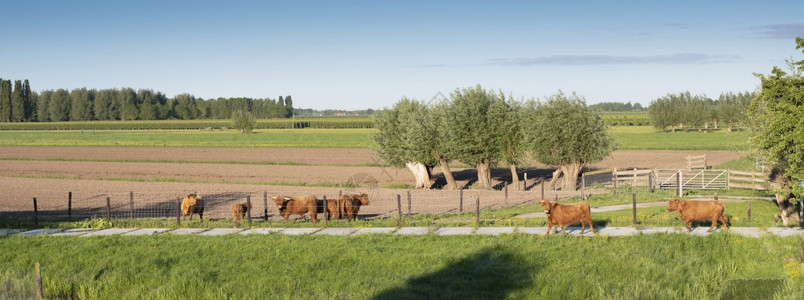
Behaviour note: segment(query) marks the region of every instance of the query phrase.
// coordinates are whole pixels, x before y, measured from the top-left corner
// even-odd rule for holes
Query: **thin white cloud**
[[[746,28],[747,30],[761,38],[770,39],[793,39],[800,36],[804,38],[804,23],[791,23],[789,24],[776,24],[750,27]]]
[[[527,58],[501,58],[489,60],[488,64],[493,65],[518,66],[549,65],[564,65],[568,66],[583,65],[626,65],[659,64],[665,65],[672,64],[696,64],[725,63],[738,61],[742,57],[735,55],[713,55],[697,53],[678,53],[678,54],[643,56],[624,56],[602,55],[565,55],[547,56]]]

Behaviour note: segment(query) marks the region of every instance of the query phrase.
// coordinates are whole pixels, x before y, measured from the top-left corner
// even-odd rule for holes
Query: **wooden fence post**
[[[110,221],[111,219],[111,211],[110,202],[110,198],[111,197],[107,196],[106,201],[106,213],[107,221]]]
[[[632,196],[632,202],[633,220],[633,226],[636,227],[637,225],[637,216],[636,203],[637,205],[636,198],[636,193],[633,193]]]
[[[480,216],[479,218],[480,212],[480,198],[479,196],[475,196],[476,200],[476,226],[479,227],[480,225]]]
[[[544,182],[544,178],[540,179],[541,196],[540,200],[545,200],[545,195]]]
[[[650,173],[649,171],[648,178],[649,192],[652,193],[654,193],[654,173],[652,170]]]
[[[35,262],[36,292],[36,298],[39,299],[43,298],[43,288],[41,270],[40,264],[37,260],[37,262]]]
[[[751,207],[750,203],[751,202],[747,203],[747,218],[750,222],[751,216]]]
[[[523,189],[521,190],[526,191],[527,191],[527,185],[528,187],[527,183],[528,179],[527,172],[525,172],[524,175],[523,185]]]
[[[617,170],[618,169],[614,168],[612,173],[613,187],[613,195],[616,195],[617,193],[617,183],[618,181]]]
[[[339,191],[338,197],[339,195],[339,197],[343,195],[343,191],[341,188]]]
[[[33,197],[33,203],[34,221],[34,225],[38,226],[38,212],[37,201],[36,197]]]
[[[401,195],[397,194],[397,206],[398,218],[398,222],[397,227],[401,228],[402,224],[402,220],[401,205]]]
[[[581,178],[581,195],[584,200],[586,200],[585,187],[586,183],[585,182],[585,173],[582,173]]]
[[[716,191],[714,194],[714,200],[717,201],[718,201],[718,195]]]
[[[71,217],[72,209],[72,191],[68,192],[68,218]]]
[[[323,224],[325,228],[327,225],[328,220],[330,217],[328,209],[327,197],[324,194],[323,199],[322,205],[324,220]]]
[[[683,193],[681,185],[682,184],[681,175],[682,174],[680,170],[676,172],[677,193],[677,197],[682,197],[682,193]]]
[[[177,220],[177,226],[181,226],[181,198],[176,198],[178,199],[177,204],[177,216],[176,214]]]
[[[132,219],[133,219],[134,215],[134,195],[133,191],[130,191],[130,200],[129,204],[130,204],[129,218]]]
[[[267,200],[268,196],[267,195],[267,191],[265,191],[263,196],[264,208],[264,214],[263,218],[265,222],[266,221],[268,220],[267,210],[268,212],[268,204]]]
[[[508,181],[504,182],[504,191],[505,195],[504,200],[504,204],[507,205],[508,203]]]
[[[411,215],[411,210],[412,202],[411,191],[409,190],[407,190],[407,215]]]
[[[459,193],[459,213],[462,213],[463,211],[463,188],[460,188]]]

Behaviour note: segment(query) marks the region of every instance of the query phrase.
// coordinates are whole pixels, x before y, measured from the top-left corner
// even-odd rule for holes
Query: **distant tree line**
[[[218,119],[229,119],[235,111],[247,112],[257,119],[272,118],[290,118],[293,113],[293,104],[291,96],[280,96],[276,99],[257,99],[241,97],[237,98],[220,98],[205,100],[189,94],[180,94],[170,98],[162,93],[147,89],[135,90],[131,88],[111,89],[94,89],[80,88],[69,91],[65,89],[45,90],[40,93],[32,92],[28,80],[22,81],[16,79],[12,90],[11,81],[0,79],[0,122],[35,122],[64,121],[115,120]]]
[[[299,116],[305,117],[306,116],[370,116],[374,115],[375,111],[374,109],[354,110],[327,109],[323,110],[307,109],[296,108],[294,111],[294,115],[298,117]]]
[[[717,130],[719,123],[726,123],[730,133],[734,126],[745,120],[749,103],[757,94],[753,92],[745,92],[736,94],[729,92],[721,94],[717,101],[702,95],[691,95],[688,91],[676,94],[669,94],[652,101],[648,109],[648,113],[655,128],[665,131],[668,127],[673,131],[685,128],[694,128],[700,130],[709,128],[710,124]]]
[[[624,103],[618,102],[600,102],[600,103],[589,105],[589,109],[594,111],[605,112],[640,112],[646,110],[640,103],[636,103],[632,104],[631,102]]]

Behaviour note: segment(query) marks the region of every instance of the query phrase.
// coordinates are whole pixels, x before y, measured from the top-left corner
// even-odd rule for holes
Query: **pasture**
[[[498,236],[413,236],[367,235],[344,237],[331,236],[239,235],[216,237],[185,236],[105,237],[50,237],[36,238],[0,237],[0,282],[13,293],[24,296],[33,294],[33,264],[38,261],[42,266],[45,298],[104,299],[170,298],[175,299],[225,298],[240,299],[268,298],[301,299],[400,299],[423,298],[471,299],[593,299],[674,298],[730,299],[738,296],[796,298],[804,297],[804,277],[798,260],[801,240],[797,237],[775,237],[749,238],[719,233],[705,238],[678,234],[641,235],[632,237],[545,237],[521,234]]]
[[[253,148],[371,148],[373,144],[371,136],[375,129],[322,129],[307,128],[303,129],[256,129],[252,134],[242,134],[235,130],[65,130],[52,131],[44,130],[16,130],[0,131],[0,146],[76,146],[99,147],[119,146],[128,147],[230,147]],[[617,149],[626,150],[713,150],[742,151],[747,149],[745,132],[735,132],[729,133],[724,130],[705,132],[692,131],[666,132],[658,132],[651,126],[621,126],[610,127],[609,131],[617,144]]]

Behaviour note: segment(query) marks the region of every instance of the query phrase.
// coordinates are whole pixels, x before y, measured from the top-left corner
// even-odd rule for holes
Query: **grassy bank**
[[[802,269],[798,260],[801,240],[797,237],[787,238],[772,237],[750,238],[721,234],[704,237],[670,234],[599,238],[545,237],[518,234],[498,237],[482,236],[404,236],[370,235],[342,237],[324,236],[289,236],[273,234],[266,236],[243,236],[201,237],[197,236],[91,237],[0,238],[0,279],[17,295],[30,295],[33,290],[33,266],[36,261],[42,264],[45,298],[110,299],[224,299],[289,298],[298,299],[397,299],[436,298],[459,299],[560,299],[685,298],[708,299],[774,295],[795,298],[802,297]]]

